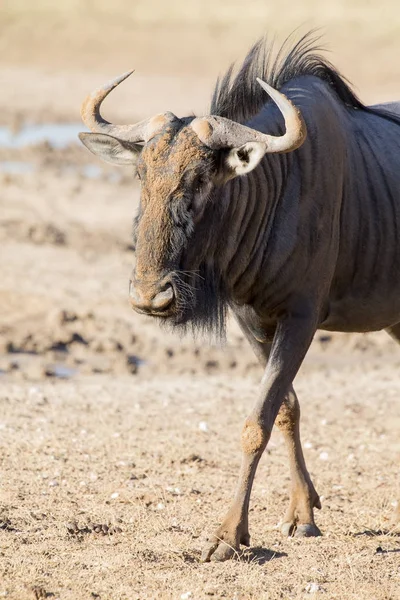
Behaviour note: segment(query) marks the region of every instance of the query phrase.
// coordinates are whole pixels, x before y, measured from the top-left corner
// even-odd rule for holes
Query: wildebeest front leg
[[[281,528],[282,533],[287,536],[319,536],[320,532],[314,521],[313,508],[321,508],[319,497],[314,487],[307,469],[302,449],[300,435],[300,406],[295,392],[292,385],[282,403],[275,422],[284,437],[288,454],[291,479],[290,501]],[[261,365],[265,368],[271,351],[271,343],[259,341],[246,322],[240,315],[236,315],[237,320],[243,332],[250,343]]]
[[[258,399],[244,425],[241,438],[242,452],[242,460],[238,484],[233,503],[220,526],[207,542],[202,555],[202,561],[229,559],[239,548],[240,544],[249,545],[250,541],[248,530],[248,513],[251,490],[258,463],[269,440],[273,425],[283,402],[290,389],[294,378],[308,349],[316,328],[316,320],[312,318],[292,318],[280,322],[277,326],[268,363],[265,370]]]

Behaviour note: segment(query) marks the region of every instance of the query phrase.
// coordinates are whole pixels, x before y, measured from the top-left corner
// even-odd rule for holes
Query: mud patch
[[[117,320],[113,322],[113,335],[107,335],[108,323],[92,312],[80,314],[65,310],[52,312],[46,320],[35,328],[31,325],[28,332],[23,328],[10,327],[3,331],[3,355],[0,359],[0,367],[11,376],[37,380],[45,377],[70,378],[78,374],[119,372],[120,373],[135,374],[143,361],[135,354],[136,338],[127,330],[126,323],[122,323]]]

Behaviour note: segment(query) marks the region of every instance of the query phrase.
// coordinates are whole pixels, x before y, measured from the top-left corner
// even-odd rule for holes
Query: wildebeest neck
[[[231,300],[241,303],[251,303],[257,294],[261,285],[268,285],[279,268],[278,262],[285,259],[285,252],[278,256],[273,251],[277,239],[285,234],[285,224],[277,207],[287,205],[290,200],[285,197],[288,162],[293,160],[290,155],[266,157],[255,170],[245,177],[235,179],[227,183],[221,190],[217,190],[216,209],[213,214],[207,214],[206,219],[211,220],[207,228],[211,231],[209,252],[213,255],[216,269],[221,275],[224,287]]]

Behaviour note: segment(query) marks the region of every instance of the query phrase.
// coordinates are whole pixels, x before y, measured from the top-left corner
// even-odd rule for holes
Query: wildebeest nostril
[[[131,279],[129,286],[129,294],[132,307],[136,310],[143,311],[150,313],[155,312],[160,312],[166,309],[172,302],[174,298],[174,291],[172,286],[168,283],[167,283],[155,293],[150,291],[143,290],[140,286],[135,285]]]
[[[172,286],[168,284],[165,289],[154,296],[151,302],[152,308],[158,310],[162,310],[166,308],[171,304],[174,297],[174,292]]]

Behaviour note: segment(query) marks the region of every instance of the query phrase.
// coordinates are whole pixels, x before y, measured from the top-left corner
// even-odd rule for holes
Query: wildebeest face
[[[186,252],[197,225],[201,220],[212,190],[218,179],[217,163],[221,153],[204,145],[189,125],[190,119],[183,121],[176,118],[163,126],[142,146],[125,142],[104,134],[87,134],[86,144],[90,140],[92,152],[96,143],[101,145],[101,156],[107,160],[121,164],[134,164],[136,173],[141,185],[140,207],[134,224],[135,265],[130,282],[130,302],[136,311],[164,318],[168,317],[177,323],[184,321],[194,309],[200,276],[196,271],[199,265],[188,264]]]
[[[185,310],[192,301],[195,287],[192,277],[188,271],[193,267],[186,261],[186,253],[196,226],[201,219],[213,185],[216,170],[215,161],[215,152],[204,146],[191,128],[177,124],[168,125],[146,144],[138,158],[136,168],[141,184],[141,197],[139,213],[135,222],[135,231],[136,265],[133,271],[131,282],[131,302],[134,309],[158,316],[171,317],[178,321],[184,317]]]

